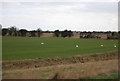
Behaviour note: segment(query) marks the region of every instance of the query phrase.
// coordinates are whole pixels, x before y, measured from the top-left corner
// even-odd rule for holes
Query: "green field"
[[[119,49],[118,48],[118,41],[116,40],[112,40],[96,39],[83,39],[67,38],[45,38],[29,37],[4,37],[2,38],[3,40],[2,50],[3,48],[2,52],[3,60],[8,60],[25,59],[32,59],[37,58],[50,57],[54,57],[58,56],[63,57],[72,56],[82,54],[96,53],[110,51]],[[114,45],[114,43],[117,47],[115,49]],[[76,45],[80,45],[79,46],[77,49]],[[101,45],[105,45],[103,47],[99,46]],[[44,43],[43,45],[41,44],[42,42]]]

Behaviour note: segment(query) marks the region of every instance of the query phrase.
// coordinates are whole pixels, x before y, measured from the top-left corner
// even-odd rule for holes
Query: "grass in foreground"
[[[55,56],[65,57],[77,55],[87,54],[92,53],[104,52],[113,50],[117,50],[118,48],[117,49],[118,45],[118,41],[116,40],[111,40],[95,39],[83,39],[67,38],[40,38],[34,37],[36,38],[30,37],[3,37],[3,60],[7,60],[30,59],[39,58],[43,57],[41,58],[50,57],[57,57]],[[117,45],[117,46],[115,49],[114,44]],[[101,45],[105,45],[103,47],[99,46]],[[43,42],[45,44],[40,44]],[[80,47],[75,47],[77,45]]]
[[[86,78],[89,79],[118,79],[118,73],[116,71],[115,73],[105,74],[106,73],[102,74],[101,74],[97,76]]]
[[[3,79],[54,79],[52,78],[57,79],[86,79],[87,77],[91,77],[91,79],[98,79],[96,78],[103,79],[103,78],[106,79],[117,78],[117,74],[113,74],[113,73],[117,73],[118,69],[118,61],[117,59],[114,59],[112,60],[93,62],[85,63],[80,64],[82,63],[71,64],[59,65],[44,67],[37,68],[25,69],[12,70],[6,71],[4,72],[3,70]],[[101,77],[101,74],[105,74],[103,75]]]

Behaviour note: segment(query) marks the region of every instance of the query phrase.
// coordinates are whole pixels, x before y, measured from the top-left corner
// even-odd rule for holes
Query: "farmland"
[[[3,79],[75,79],[96,78],[100,79],[103,78],[108,78],[117,79],[118,75],[117,73],[118,69],[118,40],[114,40],[96,39],[88,39],[68,38],[52,38],[54,37],[49,38],[31,37],[3,37],[2,49],[3,55],[2,53],[3,62],[2,60],[3,66],[2,74]]]
[[[97,39],[86,39],[70,38],[47,38],[31,37],[3,37],[3,60],[14,60],[31,59],[38,58],[55,57],[67,57],[77,55],[82,55],[92,53],[106,52],[109,51],[116,50],[118,49],[118,42],[117,40],[113,40]],[[115,44],[117,47],[114,47]],[[78,47],[75,46],[78,45]],[[43,43],[45,44],[40,44]],[[102,45],[104,46],[101,46]]]

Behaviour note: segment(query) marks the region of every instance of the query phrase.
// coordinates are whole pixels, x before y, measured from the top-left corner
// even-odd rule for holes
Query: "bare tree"
[[[42,34],[42,31],[39,27],[37,30],[37,35],[39,38]]]
[[[8,28],[9,32],[9,35],[12,36],[17,36],[17,30],[16,26],[10,26],[12,27]]]

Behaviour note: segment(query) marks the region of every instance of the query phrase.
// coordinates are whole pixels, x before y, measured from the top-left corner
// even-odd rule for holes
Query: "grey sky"
[[[63,30],[67,29],[71,30],[82,31],[109,31],[109,30],[113,31],[118,30],[118,4],[116,1],[112,0],[106,1],[108,0],[100,1],[95,0],[75,1],[72,0],[68,1],[69,0],[64,1],[62,0],[60,1],[56,0],[58,1],[51,0],[51,2],[48,0],[43,1],[41,0],[38,2],[35,0],[36,1],[22,2],[24,1],[14,2],[15,1],[8,2],[4,0],[2,3],[2,13],[0,13],[0,18],[2,15],[2,23],[3,27],[15,26],[19,28],[19,29],[24,28],[31,30],[35,29],[40,28],[43,30],[57,30],[55,29]]]

